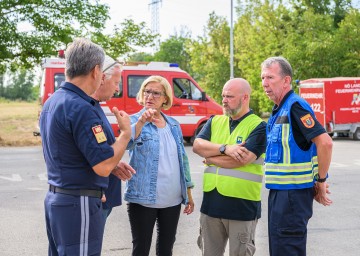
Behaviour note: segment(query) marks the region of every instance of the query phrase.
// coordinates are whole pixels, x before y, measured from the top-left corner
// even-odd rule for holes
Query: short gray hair
[[[290,76],[292,80],[293,74],[292,68],[291,66],[287,59],[283,58],[285,57],[277,56],[279,57],[270,57],[264,61],[261,65],[261,69],[262,68],[270,67],[272,64],[277,63],[279,64],[280,68],[280,74],[282,77],[289,76]]]
[[[118,61],[114,60],[114,59],[107,55],[105,57],[103,68],[103,73],[105,74],[105,78],[108,79],[112,78],[111,77],[114,73],[115,68],[122,70],[123,65]]]
[[[88,75],[91,71],[97,64],[102,69],[105,56],[105,52],[100,46],[85,38],[76,38],[73,42],[69,44],[65,52],[66,66],[66,76],[72,79],[79,76]]]

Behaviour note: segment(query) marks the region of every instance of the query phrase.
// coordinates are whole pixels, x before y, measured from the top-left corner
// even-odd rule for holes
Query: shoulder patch
[[[300,118],[303,124],[306,128],[310,128],[314,127],[315,123],[315,122],[312,116],[310,115],[312,114],[306,114],[306,115]]]
[[[92,127],[92,130],[98,143],[101,143],[107,141],[107,139],[104,132],[102,127],[101,125],[97,125],[97,126]]]

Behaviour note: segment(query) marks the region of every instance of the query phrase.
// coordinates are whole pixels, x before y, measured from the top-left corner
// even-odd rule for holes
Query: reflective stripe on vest
[[[231,177],[238,178],[250,181],[262,183],[263,175],[258,175],[244,171],[224,168],[213,166],[208,166],[205,170],[204,172],[207,173],[211,173],[220,175],[225,176]]]
[[[203,180],[203,189],[205,193],[216,189],[222,195],[230,197],[239,198],[255,201],[261,201],[261,193],[263,170],[264,154],[252,163],[241,167],[233,168],[229,169],[213,166],[206,168]],[[211,127],[211,142],[219,144],[225,144],[232,145],[236,144],[239,137],[244,143],[251,133],[262,121],[262,119],[253,114],[250,114],[241,121],[234,130],[230,134],[229,123],[229,117],[223,115],[213,117]]]
[[[268,135],[267,133],[268,144],[266,154],[266,159],[264,167],[265,171],[265,184],[268,189],[295,189],[308,188],[313,186],[313,180],[314,176],[318,171],[318,163],[316,153],[316,147],[313,143],[308,151],[299,150],[295,140],[290,124],[291,117],[289,111],[294,103],[297,102],[305,109],[313,113],[310,107],[305,101],[295,94],[291,94],[285,101],[282,106],[275,115],[270,117],[268,123]]]

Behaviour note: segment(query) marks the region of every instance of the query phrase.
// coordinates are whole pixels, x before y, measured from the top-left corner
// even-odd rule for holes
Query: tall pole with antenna
[[[153,34],[159,34],[160,32],[160,26],[159,11],[160,5],[162,2],[162,0],[150,0],[149,6],[151,9],[151,29]],[[159,46],[159,42],[158,41],[155,45],[154,50],[157,50]]]

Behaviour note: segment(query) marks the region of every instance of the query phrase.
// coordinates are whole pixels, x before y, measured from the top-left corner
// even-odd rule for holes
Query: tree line
[[[261,85],[260,68],[262,61],[271,56],[282,56],[288,59],[293,67],[294,75],[293,80],[300,80],[319,77],[360,76],[360,13],[356,6],[359,1],[341,0],[290,0],[286,1],[276,0],[238,0],[236,6],[236,18],[234,22],[234,76],[246,78],[253,87],[251,106],[257,113],[270,112],[272,104],[265,96]],[[22,13],[24,19],[32,20],[36,31],[31,35],[23,34],[19,37],[0,30],[0,37],[5,38],[0,43],[0,50],[18,37],[17,47],[4,52],[0,51],[0,68],[9,67],[14,71],[19,67],[29,68],[40,62],[41,58],[53,55],[56,49],[64,48],[75,36],[86,36],[103,46],[107,53],[115,58],[126,54],[129,61],[158,61],[177,62],[181,68],[190,73],[205,91],[217,101],[221,103],[221,89],[230,76],[230,28],[226,18],[211,12],[207,23],[204,27],[204,34],[195,38],[191,37],[191,28],[176,33],[161,43],[158,51],[152,54],[136,51],[137,47],[152,46],[160,36],[153,35],[144,23],[136,24],[131,20],[126,20],[118,26],[108,35],[103,34],[104,22],[108,17],[108,7],[104,5],[92,5],[90,1],[76,1],[68,0],[57,3],[59,11],[54,17],[45,12],[54,1],[46,0],[37,1],[47,15],[46,22],[35,15],[30,15],[28,6],[26,14]],[[0,3],[0,25],[6,25],[13,32],[11,22],[16,22],[22,19],[6,19],[6,10],[16,10],[9,7],[5,8],[6,3],[20,3],[16,1],[5,0]],[[67,8],[69,3],[82,5],[83,12],[79,12],[77,8]],[[71,13],[72,19],[67,16],[63,17],[59,14],[67,11]],[[88,19],[84,12],[92,14],[93,19]],[[67,19],[64,24],[55,19]],[[73,26],[74,20],[81,27]],[[30,50],[36,44],[35,52]],[[294,90],[297,84],[293,81]]]

